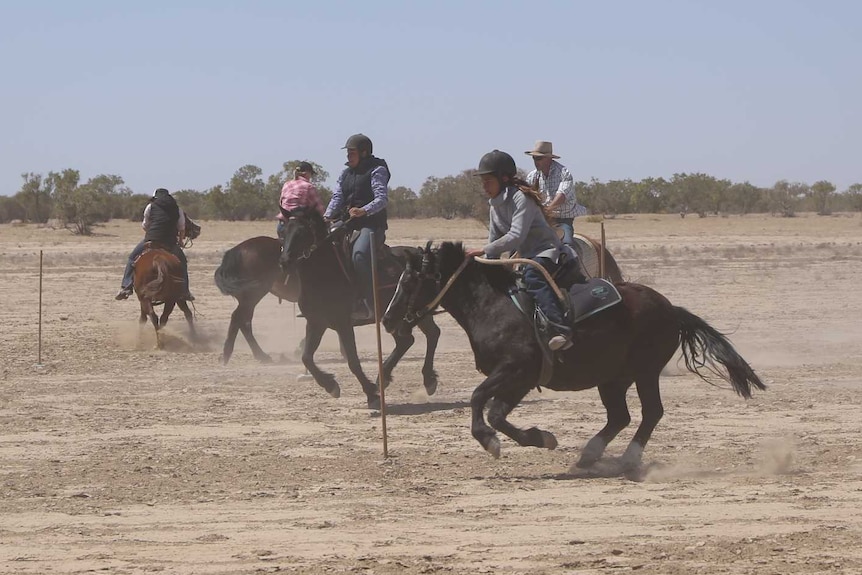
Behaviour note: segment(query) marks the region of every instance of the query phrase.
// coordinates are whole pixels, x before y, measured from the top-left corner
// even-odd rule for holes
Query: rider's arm
[[[565,168],[562,168],[560,184],[552,200],[548,205],[548,209],[561,208],[564,204],[569,203],[574,204],[575,198],[575,191],[573,178],[569,171]]]
[[[519,249],[530,227],[538,209],[529,209],[528,202],[533,203],[529,200],[519,191],[512,195],[513,212],[510,229],[504,234],[484,247],[484,251],[489,257],[496,258],[507,252],[512,252]],[[496,223],[492,212],[492,226]]]
[[[148,203],[144,210],[142,223],[141,225],[143,230],[148,230],[150,223],[150,219],[151,205],[153,204]]]
[[[373,200],[362,207],[368,216],[385,209],[388,203],[388,183],[391,176],[385,166],[377,166],[371,173],[371,185],[374,196]]]
[[[333,216],[338,214],[342,209],[343,198],[342,183],[343,173],[338,179],[330,201],[324,213],[324,217],[331,220]]]

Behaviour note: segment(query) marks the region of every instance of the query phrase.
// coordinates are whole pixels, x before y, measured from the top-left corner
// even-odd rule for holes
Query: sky
[[[373,139],[375,155],[386,159],[393,175],[389,186],[407,186],[418,192],[428,176],[444,177],[475,166],[482,154],[496,148],[511,153],[521,168],[531,169],[528,151],[536,140],[549,140],[577,180],[638,179],[696,172],[767,187],[781,179],[811,183],[825,178],[842,190],[862,179],[862,32],[862,1],[714,0],[523,1],[493,0],[376,1],[150,0],[146,2],[3,0],[0,4],[0,194],[11,195],[21,188],[21,174],[78,169],[83,181],[99,174],[119,174],[137,194],[158,188],[204,190],[227,181],[243,164],[257,165],[266,176],[278,172],[286,160],[308,159],[324,166],[332,186],[345,161],[344,141],[358,131]]]

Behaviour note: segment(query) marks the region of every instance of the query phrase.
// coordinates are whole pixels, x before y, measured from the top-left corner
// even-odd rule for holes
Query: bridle
[[[413,292],[409,297],[403,321],[410,325],[420,320],[426,315],[435,309],[458,277],[472,260],[472,257],[465,257],[456,270],[441,288],[442,278],[439,258],[432,258],[432,250],[427,250],[423,256],[421,267],[419,271],[410,271],[411,278],[419,280]],[[430,302],[418,310],[414,311],[419,293],[425,280],[433,280],[438,293]]]

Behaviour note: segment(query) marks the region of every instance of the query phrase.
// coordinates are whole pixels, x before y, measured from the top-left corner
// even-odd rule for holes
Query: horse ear
[[[428,240],[427,242],[424,250],[426,253],[431,251],[431,247],[433,243],[433,240]]]

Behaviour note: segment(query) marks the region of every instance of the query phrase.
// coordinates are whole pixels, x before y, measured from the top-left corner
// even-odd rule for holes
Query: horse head
[[[279,262],[283,270],[289,274],[293,274],[299,262],[310,257],[326,238],[326,227],[322,217],[316,210],[302,208],[289,213],[285,223],[282,250]]]
[[[402,332],[411,329],[426,315],[434,311],[446,293],[470,260],[465,258],[464,251],[461,245],[445,242],[434,250],[430,240],[424,248],[413,254],[409,258],[399,280],[395,293],[382,319],[384,327],[391,333]]]

